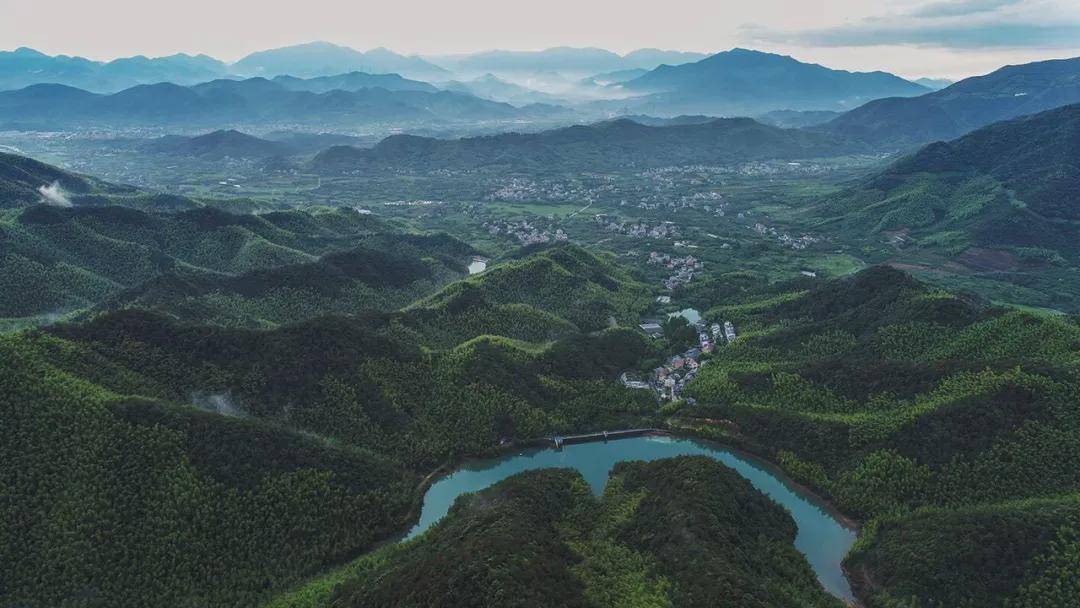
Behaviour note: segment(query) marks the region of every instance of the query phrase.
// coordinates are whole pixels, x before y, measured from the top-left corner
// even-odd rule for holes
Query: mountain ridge
[[[390,136],[369,149],[334,147],[315,155],[311,166],[318,171],[353,171],[379,167],[408,167],[425,169],[506,166],[522,169],[556,168],[573,165],[576,159],[585,159],[587,168],[596,169],[631,166],[640,168],[686,164],[702,164],[778,158],[810,158],[860,152],[864,149],[855,143],[800,130],[771,127],[747,118],[694,120],[684,124],[651,127],[626,119],[555,129],[533,134],[510,133],[452,140],[443,140],[407,135]]]
[[[790,56],[738,48],[714,54],[697,62],[675,66],[663,65],[637,78],[621,83],[623,89],[645,95],[639,102],[658,107],[667,106],[667,112],[731,115],[735,113],[761,114],[766,111],[786,109],[807,110],[833,110],[853,107],[870,99],[898,95],[915,95],[927,92],[926,88],[886,72],[853,72],[832,69],[818,64],[804,63]]]
[[[1080,57],[1005,66],[988,74],[965,79],[939,90],[911,98],[885,98],[871,101],[820,126],[822,130],[851,137],[856,137],[881,145],[905,147],[937,140],[952,139],[989,124],[1070,104],[1080,102]]]

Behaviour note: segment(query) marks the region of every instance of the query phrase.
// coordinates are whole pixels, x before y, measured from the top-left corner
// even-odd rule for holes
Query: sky
[[[890,71],[906,77],[961,77],[988,72],[1002,65],[1059,57],[1080,56],[1080,0],[665,0],[661,2],[634,0],[306,0],[286,3],[273,0],[186,0],[177,3],[146,0],[52,0],[48,2],[0,0],[0,50],[26,46],[51,54],[69,54],[104,60],[138,54],[157,56],[180,52],[205,53],[230,62],[254,51],[321,39],[363,50],[382,46],[407,54],[439,55],[494,49],[532,50],[556,46],[594,46],[622,53],[644,47],[714,52],[738,46],[776,52],[841,69]]]

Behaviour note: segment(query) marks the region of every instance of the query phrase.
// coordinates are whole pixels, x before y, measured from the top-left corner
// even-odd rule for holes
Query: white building
[[[724,332],[726,340],[730,343],[734,341],[737,337],[734,325],[729,321],[725,321],[724,326]]]

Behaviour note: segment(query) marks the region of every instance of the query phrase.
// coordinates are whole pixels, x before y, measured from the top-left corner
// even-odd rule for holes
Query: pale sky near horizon
[[[383,46],[407,54],[437,55],[495,49],[531,50],[557,46],[595,46],[622,53],[644,47],[715,52],[739,46],[789,54],[801,60],[852,70],[886,70],[908,77],[960,77],[988,72],[1005,64],[1080,55],[1080,0],[753,0],[666,0],[662,2],[632,2],[628,0],[550,0],[527,2],[512,0],[407,0],[385,1],[308,0],[287,4],[251,0],[188,0],[168,3],[143,0],[55,0],[46,3],[0,0],[0,50],[26,46],[51,54],[69,54],[104,60],[138,54],[157,56],[179,52],[204,53],[230,62],[254,51],[321,39],[363,50]]]

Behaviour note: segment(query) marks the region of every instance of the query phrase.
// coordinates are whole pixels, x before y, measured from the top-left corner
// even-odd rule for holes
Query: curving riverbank
[[[758,489],[788,510],[797,524],[796,548],[804,554],[824,588],[834,595],[849,602],[855,601],[850,584],[842,568],[842,561],[858,535],[848,519],[835,511],[827,502],[788,478],[779,468],[755,456],[711,442],[656,433],[641,437],[567,445],[561,449],[547,448],[522,448],[501,457],[463,461],[451,472],[434,480],[425,492],[419,520],[406,536],[405,540],[417,537],[445,516],[455,499],[466,492],[476,492],[519,472],[541,468],[564,467],[578,470],[596,493],[601,493],[611,467],[617,462],[629,460],[654,460],[683,455],[703,455],[711,457],[734,469]]]

